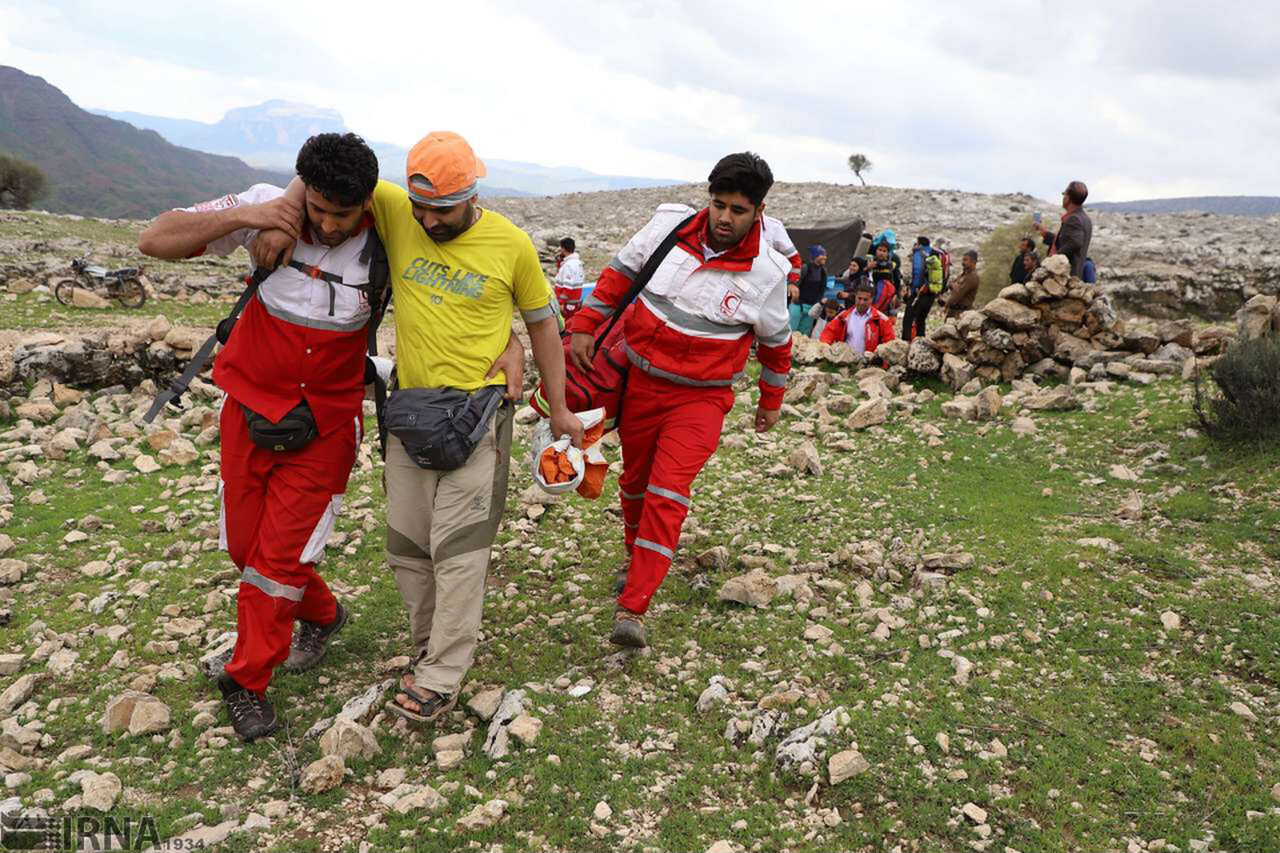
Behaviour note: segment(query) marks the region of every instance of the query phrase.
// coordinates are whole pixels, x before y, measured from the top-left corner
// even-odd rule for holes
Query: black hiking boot
[[[318,664],[325,655],[329,641],[346,625],[348,613],[341,603],[338,603],[336,616],[332,622],[324,625],[299,619],[299,629],[292,642],[289,656],[281,666],[286,672],[294,673],[306,671]]]
[[[274,707],[265,697],[243,687],[231,677],[224,674],[218,681],[234,732],[245,742],[251,742],[256,739],[270,734],[278,728],[278,720]]]

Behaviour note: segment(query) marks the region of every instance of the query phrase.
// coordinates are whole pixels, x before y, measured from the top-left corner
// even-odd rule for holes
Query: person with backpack
[[[932,249],[928,236],[919,236],[912,253],[912,280],[904,301],[906,306],[903,318],[903,339],[909,341],[926,333],[926,318],[935,300],[945,288],[949,271],[949,257],[944,251]]]
[[[208,254],[226,255],[250,244],[262,229],[279,229],[295,240],[288,263],[255,271],[253,289],[216,359],[212,379],[227,394],[220,411],[220,541],[241,573],[237,602],[237,641],[218,681],[235,733],[246,742],[272,733],[280,722],[265,692],[276,666],[295,673],[315,666],[350,616],[316,571],[344,495],[362,436],[368,330],[380,318],[375,288],[387,281],[386,268],[375,269],[370,204],[379,169],[375,155],[365,142],[354,134],[325,133],[310,137],[300,149],[295,168],[305,190],[301,203],[285,196],[283,189],[263,184],[190,207],[161,214],[140,235],[138,246],[148,256],[174,260]]]
[[[827,282],[827,272],[826,268],[827,252],[823,246],[815,244],[809,248],[811,260],[802,266],[798,283],[790,287],[791,302],[789,308],[791,330],[805,336],[809,336],[813,327],[813,320],[809,313],[814,306],[821,302],[825,295]]]
[[[406,158],[404,186],[378,180],[369,205],[393,272],[398,387],[387,400],[384,482],[387,495],[386,558],[408,615],[413,664],[401,677],[385,709],[416,724],[432,724],[453,709],[478,646],[486,578],[496,535],[505,509],[513,431],[513,404],[520,392],[495,360],[513,348],[511,324],[518,309],[524,321],[550,410],[551,430],[581,447],[584,427],[564,402],[564,354],[556,302],[530,237],[505,217],[478,204],[479,181],[486,169],[463,136],[438,130],[416,142]],[[287,192],[301,189],[294,181]]]
[[[778,421],[791,363],[792,344],[787,301],[788,258],[771,247],[761,216],[774,177],[765,160],[747,151],[722,157],[709,174],[709,204],[699,212],[681,204],[661,204],[650,221],[627,242],[605,269],[594,292],[569,322],[571,356],[577,369],[589,376],[596,356],[596,332],[619,313],[630,367],[622,397],[620,431],[624,468],[619,481],[626,560],[616,576],[617,606],[610,642],[625,647],[643,647],[648,642],[643,617],[673,561],[690,504],[692,483],[718,446],[726,414],[734,405],[733,384],[741,377],[753,345],[761,365],[759,401],[754,420],[756,432],[767,432]],[[645,284],[637,294],[632,287],[636,279]]]
[[[881,298],[877,300],[880,304],[885,304],[885,294],[887,294],[889,309],[879,309],[888,316],[896,315],[896,305],[903,293],[900,262],[888,241],[882,241],[876,244],[869,274],[874,293]],[[850,292],[850,301],[854,293]]]

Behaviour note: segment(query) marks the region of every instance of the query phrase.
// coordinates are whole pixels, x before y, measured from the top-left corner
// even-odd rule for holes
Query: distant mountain
[[[234,155],[258,167],[292,171],[298,149],[309,136],[321,132],[344,132],[348,129],[341,115],[334,110],[273,99],[262,104],[229,110],[219,122],[207,123],[128,112],[94,111],[101,115],[129,122],[137,127],[156,131],[173,143],[222,154]],[[672,185],[681,181],[625,176],[602,175],[574,167],[548,167],[532,163],[489,159],[482,154],[488,173],[481,183],[483,194],[490,196],[514,196],[543,195]],[[378,157],[382,177],[402,183],[408,148],[396,144],[368,140]]]
[[[50,181],[48,192],[36,205],[52,211],[121,218],[147,218],[172,207],[188,205],[257,183],[288,181],[287,174],[252,168],[237,158],[209,154],[174,145],[155,132],[84,111],[59,90],[44,80],[11,67],[0,66],[0,152],[11,153],[42,168]]]
[[[1223,215],[1246,216],[1267,216],[1280,214],[1280,197],[1258,196],[1206,196],[1112,202],[1089,203],[1088,208],[1100,210],[1133,213],[1156,214],[1194,212],[1203,212]]]

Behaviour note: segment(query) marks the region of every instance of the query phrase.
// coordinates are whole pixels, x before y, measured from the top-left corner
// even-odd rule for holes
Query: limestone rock
[[[1269,336],[1280,333],[1280,328],[1276,327],[1277,313],[1280,309],[1280,301],[1273,295],[1258,294],[1251,297],[1235,315],[1238,337],[1242,340]]]
[[[876,354],[891,366],[908,366],[908,355],[911,343],[896,337],[894,340],[882,343],[876,348]]]
[[[919,337],[912,340],[909,345],[906,363],[907,368],[912,372],[927,375],[934,375],[938,373],[942,364],[940,356],[928,343],[925,339]]]
[[[501,821],[506,812],[507,801],[500,799],[493,799],[481,805],[477,805],[469,814],[457,820],[454,827],[455,831],[468,832],[491,828]]]
[[[79,308],[103,309],[111,307],[111,303],[105,298],[91,290],[83,288],[77,286],[73,288],[72,295],[72,306]]]
[[[993,420],[998,416],[1003,405],[1003,398],[996,386],[988,386],[978,393],[974,401],[977,420],[986,421]]]
[[[823,474],[823,467],[816,447],[812,441],[805,440],[791,452],[787,458],[787,464],[792,468],[800,472],[819,477]]]
[[[828,762],[828,774],[830,784],[834,786],[848,779],[865,772],[870,769],[870,765],[862,755],[856,750],[845,750],[832,755]]]
[[[777,580],[762,569],[754,569],[748,573],[728,579],[721,587],[718,593],[719,600],[736,602],[755,607],[766,607],[778,593]]]
[[[543,720],[527,714],[521,714],[511,721],[508,730],[510,736],[515,738],[525,745],[530,747],[535,742],[543,726]]]
[[[136,690],[128,690],[110,699],[107,705],[103,717],[102,727],[105,734],[115,734],[126,732],[133,736],[167,730],[171,726],[170,710],[162,700],[150,694]]]
[[[370,758],[381,754],[381,749],[372,732],[367,727],[351,720],[338,717],[320,739],[320,748],[322,755],[339,757],[345,761],[354,758]]]
[[[467,709],[484,721],[489,721],[494,715],[501,703],[504,691],[501,687],[484,689],[476,693],[467,702]]]
[[[889,414],[889,406],[885,399],[866,400],[858,406],[848,419],[848,427],[858,430],[886,422]]]
[[[303,770],[299,784],[303,792],[309,794],[318,794],[332,789],[341,784],[345,770],[345,765],[343,759],[336,755],[327,755],[307,765]]]
[[[1004,328],[1014,331],[1024,331],[1034,329],[1040,325],[1040,317],[1039,312],[1019,303],[1006,298],[999,297],[985,304],[982,310],[986,315]]]
[[[109,772],[99,774],[93,771],[83,771],[80,781],[81,791],[81,803],[86,807],[105,812],[110,811],[123,790],[122,783],[116,774]]]
[[[1014,419],[1010,428],[1015,434],[1024,435],[1030,435],[1037,432],[1037,427],[1034,421],[1030,418],[1023,416]]]
[[[974,367],[965,359],[950,353],[945,353],[942,358],[941,379],[954,390],[960,390],[974,378]]]
[[[39,679],[38,674],[30,673],[17,677],[0,695],[0,715],[8,715],[26,702],[30,698]]]
[[[1027,408],[1038,411],[1066,411],[1080,408],[1081,404],[1075,395],[1071,387],[1060,385],[1040,392],[1025,399],[1023,403]]]
[[[412,811],[423,810],[434,812],[446,805],[447,801],[436,789],[429,785],[423,785],[398,798],[392,807],[395,812],[403,815]]]

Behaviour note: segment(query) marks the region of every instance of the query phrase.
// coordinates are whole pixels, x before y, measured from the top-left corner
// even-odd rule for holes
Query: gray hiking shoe
[[[647,644],[643,616],[620,607],[615,613],[615,624],[608,640],[615,645],[630,648],[644,648]]]
[[[286,672],[296,673],[306,671],[317,665],[325,655],[329,641],[346,625],[348,613],[342,604],[338,602],[336,618],[326,625],[299,619],[299,629],[293,640],[288,658],[281,666]]]

